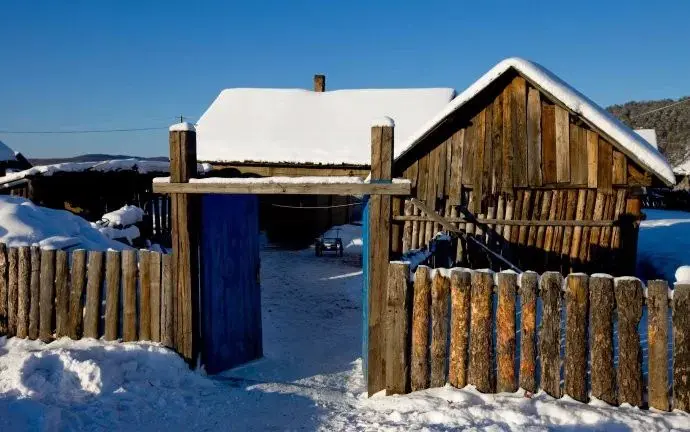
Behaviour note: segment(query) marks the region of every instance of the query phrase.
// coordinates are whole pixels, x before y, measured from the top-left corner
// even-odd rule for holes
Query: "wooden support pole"
[[[411,339],[412,343],[411,356],[411,390],[416,391],[429,388],[429,333],[431,298],[431,287],[430,268],[421,264],[416,270],[414,282],[413,297],[412,334]]]
[[[89,251],[88,258],[86,295],[84,313],[83,336],[89,338],[99,338],[99,326],[101,295],[102,269],[103,265],[103,252],[99,251]]]
[[[616,383],[614,363],[613,337],[614,333],[614,299],[613,278],[601,275],[595,275],[590,278],[590,338],[591,360],[591,390],[592,396],[612,405],[616,405]]]
[[[556,272],[547,272],[542,275],[540,283],[543,313],[540,335],[541,377],[541,388],[550,395],[556,398],[561,398],[560,377],[560,333],[561,311],[561,295],[562,277],[560,273]]]
[[[174,319],[174,345],[180,355],[191,365],[195,360],[199,341],[198,310],[199,287],[198,282],[198,200],[189,194],[176,194],[171,194],[172,250],[172,281],[176,299],[173,305]],[[186,183],[196,175],[196,132],[194,126],[188,123],[180,123],[170,127],[169,135],[170,153],[170,174],[171,182]]]
[[[537,292],[538,282],[538,274],[531,271],[522,273],[520,286],[521,306],[522,310],[521,315],[521,335],[520,368],[519,377],[520,387],[535,394],[537,390],[536,369],[537,360],[536,337]]]
[[[368,249],[369,276],[367,293],[368,321],[367,392],[371,395],[385,388],[385,379],[386,375],[384,355],[385,337],[384,329],[385,299],[387,285],[388,265],[390,257],[391,209],[391,196],[372,195],[369,200],[369,231],[370,235]],[[387,118],[371,127],[371,183],[390,183],[392,178],[392,170],[394,142],[394,125],[391,119]]]
[[[17,328],[18,296],[18,249],[13,247],[8,249],[8,314],[7,312],[8,319],[7,336],[11,337],[16,335]]]
[[[643,400],[642,373],[640,336],[637,330],[639,322],[642,316],[643,302],[643,288],[640,279],[626,277],[615,280],[615,295],[617,308],[619,347],[619,359],[617,372],[618,398],[618,403],[627,403],[641,408]]]
[[[517,381],[515,371],[516,339],[515,316],[515,305],[517,286],[517,274],[513,272],[502,272],[497,274],[498,303],[496,315],[497,387],[497,392],[515,392],[517,389]]]
[[[55,289],[56,295],[55,301],[56,319],[55,324],[56,334],[56,338],[60,338],[69,335],[68,330],[69,304],[69,257],[67,252],[63,250],[56,251],[55,268],[55,278],[56,284]]]
[[[104,339],[107,341],[112,341],[118,338],[120,303],[120,283],[121,268],[120,251],[110,250],[106,252],[105,288],[106,300],[104,330]]]
[[[449,366],[449,384],[457,388],[464,388],[467,384],[468,346],[469,342],[470,326],[470,306],[471,284],[471,272],[459,269],[452,269],[450,281],[451,303],[450,353]]]
[[[648,396],[649,406],[656,409],[665,411],[669,411],[668,384],[669,386],[668,373],[668,286],[667,281],[659,280],[653,280],[648,282],[648,294],[647,298],[648,316]]]
[[[565,376],[564,393],[581,402],[587,402],[587,340],[588,330],[587,326],[588,320],[588,275],[577,273],[568,276],[566,291],[566,320],[565,363],[564,368]]]
[[[432,280],[431,297],[431,387],[441,387],[445,385],[446,381],[446,361],[448,357],[448,344],[447,346],[449,325],[449,288],[450,280],[439,272],[435,272]]]
[[[408,392],[410,371],[409,364],[409,329],[410,309],[411,305],[409,301],[408,286],[409,264],[401,262],[390,262],[388,270],[388,277],[386,327],[386,394],[403,394]]]
[[[136,289],[137,273],[137,254],[135,250],[126,250],[121,253],[122,257],[121,261],[122,267],[122,287],[123,309],[123,342],[136,341],[138,336],[137,325],[137,293]],[[183,308],[186,306],[182,305],[179,307]]]
[[[171,348],[174,346],[174,315],[173,306],[175,294],[174,287],[172,281],[172,256],[169,254],[162,254],[161,302],[160,316],[161,324],[160,332],[161,334],[161,343],[165,346]]]
[[[479,392],[488,393],[493,391],[491,383],[492,357],[492,344],[490,343],[492,330],[492,316],[491,297],[493,289],[493,273],[488,271],[475,271],[472,275],[471,302],[471,308],[469,374],[469,384],[474,384]]]
[[[674,288],[673,305],[673,344],[674,348],[673,357],[673,408],[687,412],[690,412],[690,285],[686,284],[676,284]]]
[[[139,335],[139,340],[152,340],[151,335],[151,273],[150,258],[152,253],[146,250],[140,250],[138,254],[139,262]]]
[[[26,338],[37,339],[38,333],[38,301],[35,302],[35,307],[36,313],[33,321],[30,319],[35,315],[30,312],[30,303],[31,294],[30,287],[31,265],[31,252],[28,246],[19,247],[17,272],[18,276],[17,301],[17,319],[16,336],[20,338]],[[36,291],[37,296],[39,291]]]

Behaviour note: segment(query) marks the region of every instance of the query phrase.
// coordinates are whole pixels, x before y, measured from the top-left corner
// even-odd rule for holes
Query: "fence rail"
[[[575,273],[565,278],[558,272],[534,273],[494,272],[460,268],[432,270],[425,266],[418,266],[412,282],[408,263],[389,262],[386,320],[386,393],[405,393],[448,384],[460,388],[470,384],[485,393],[517,391],[519,387],[533,393],[541,389],[557,399],[565,395],[586,403],[591,396],[613,405],[623,404],[664,410],[677,409],[690,412],[690,285],[677,284],[672,292],[665,281],[650,281],[646,288],[639,279],[630,277],[614,278],[608,275]],[[642,343],[638,330],[646,308],[647,342]],[[642,348],[648,349],[648,371],[645,381],[642,362]],[[669,358],[668,336],[672,336],[672,359]],[[669,297],[673,320],[669,326]],[[669,379],[669,360],[672,360],[672,379]],[[617,363],[614,354],[616,341],[618,349]]]
[[[0,243],[0,335],[13,336],[46,342],[66,336],[76,340],[85,337],[129,341],[146,340],[157,341],[174,348],[174,291],[172,283],[170,255],[144,250],[106,251],[108,252],[77,250],[71,252],[42,249],[36,246],[8,247]]]

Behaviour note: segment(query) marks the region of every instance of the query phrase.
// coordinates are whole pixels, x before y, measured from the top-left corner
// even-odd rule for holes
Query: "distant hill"
[[[156,157],[140,157],[128,155],[93,154],[86,154],[65,158],[33,158],[29,160],[34,166],[39,165],[44,165],[71,162],[95,162],[108,160],[125,159],[130,159],[132,158],[144,160],[159,161],[167,161],[170,159],[164,156]]]
[[[635,129],[656,129],[659,147],[673,165],[678,164],[690,156],[690,96],[686,96],[676,100],[668,99],[649,101],[633,101],[618,105],[613,105],[606,109],[625,123]],[[677,102],[683,102],[669,108],[643,115],[642,114]]]

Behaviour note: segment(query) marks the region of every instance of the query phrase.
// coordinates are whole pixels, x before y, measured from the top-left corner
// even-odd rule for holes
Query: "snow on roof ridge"
[[[403,150],[398,157],[402,156],[445,119],[449,115],[470,100],[512,67],[548,94],[563,103],[566,107],[587,120],[622,146],[626,154],[645,168],[652,172],[663,181],[669,185],[675,184],[675,178],[671,167],[666,159],[647,141],[602,108],[541,65],[519,57],[510,57],[500,62],[457,96],[433,118],[414,134],[409,137],[402,145]]]

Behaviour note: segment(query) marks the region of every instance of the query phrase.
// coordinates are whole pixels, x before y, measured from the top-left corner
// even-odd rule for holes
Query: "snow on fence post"
[[[625,277],[616,279],[614,289],[617,308],[618,324],[619,359],[617,372],[618,398],[618,403],[628,403],[634,406],[641,407],[643,402],[642,371],[640,337],[637,329],[642,316],[643,306],[643,287],[641,281],[636,278]]]
[[[42,341],[46,343],[52,341],[53,333],[55,290],[55,250],[47,249],[41,250],[40,269],[40,328],[39,336]]]
[[[648,282],[648,294],[647,299],[648,319],[648,399],[650,407],[665,411],[669,411],[668,386],[668,307],[668,285],[666,281],[660,280],[653,280]]]
[[[70,274],[70,280],[71,290],[69,296],[69,310],[68,327],[67,332],[70,338],[75,340],[80,339],[83,331],[83,312],[82,299],[85,287],[86,259],[86,251],[82,249],[72,251],[72,256]]]
[[[520,387],[530,392],[534,393],[538,390],[536,376],[536,362],[537,358],[536,341],[536,322],[537,300],[538,273],[529,271],[524,273],[520,277],[521,317],[521,341],[519,377]]]
[[[423,390],[429,388],[429,330],[431,298],[431,289],[430,268],[424,265],[419,265],[416,269],[413,288],[413,299],[412,332],[411,339],[412,343],[411,356],[411,391]]]
[[[446,364],[448,356],[448,345],[447,345],[449,329],[449,280],[441,271],[435,271],[432,280],[431,299],[431,387],[441,387],[445,385],[446,381]]]
[[[497,387],[497,391],[502,392],[515,392],[517,389],[517,382],[515,372],[516,340],[515,311],[515,305],[517,285],[517,275],[513,272],[502,272],[497,274],[497,284],[498,300],[496,316],[496,337]]]
[[[369,396],[384,389],[386,377],[384,354],[385,343],[384,322],[388,267],[390,256],[391,210],[391,197],[387,195],[372,195],[369,199],[369,226],[370,238],[368,252],[369,277],[368,282],[368,318],[367,389]],[[392,171],[394,140],[394,124],[392,119],[386,117],[373,123],[371,129],[371,183],[390,183],[392,178]]]
[[[612,405],[616,404],[616,383],[614,363],[613,334],[614,328],[614,299],[613,278],[607,275],[593,275],[590,279],[590,324],[591,376],[591,390],[592,396]]]
[[[673,298],[673,344],[674,348],[673,359],[673,408],[676,409],[690,412],[690,284],[676,284],[674,289]]]
[[[555,398],[561,398],[560,377],[560,333],[561,311],[561,289],[563,277],[559,272],[545,272],[541,278],[540,285],[543,313],[541,329],[539,337],[540,341],[541,376],[541,386],[544,391]]]
[[[491,380],[492,362],[492,346],[490,342],[492,337],[492,307],[491,302],[493,287],[493,273],[488,271],[473,271],[471,279],[471,312],[469,366],[469,384],[474,384],[479,392],[488,393],[493,391]]]
[[[7,333],[8,294],[7,267],[7,252],[4,244],[0,243],[0,335],[6,335]]]
[[[173,339],[175,348],[190,365],[192,365],[199,347],[198,298],[199,285],[198,270],[198,217],[199,202],[197,198],[187,194],[171,193],[172,253],[172,282],[175,292],[173,310],[175,315],[172,323],[174,331]],[[186,123],[171,125],[169,132],[170,158],[170,182],[186,183],[197,174],[196,151],[196,131],[193,125]]]
[[[409,337],[410,306],[408,277],[409,273],[409,264],[402,262],[390,262],[388,269],[388,275],[386,323],[386,336],[385,340],[386,346],[385,358],[386,366],[386,394],[403,394],[408,391],[409,383]]]
[[[587,351],[588,319],[588,276],[584,274],[570,274],[567,279],[567,284],[565,296],[566,300],[566,331],[564,376],[565,374],[564,393],[581,402],[587,402]]]
[[[465,387],[467,383],[468,350],[470,326],[470,306],[471,284],[471,272],[460,269],[453,269],[451,272],[451,323],[449,373],[449,383],[453,386],[459,388]]]

